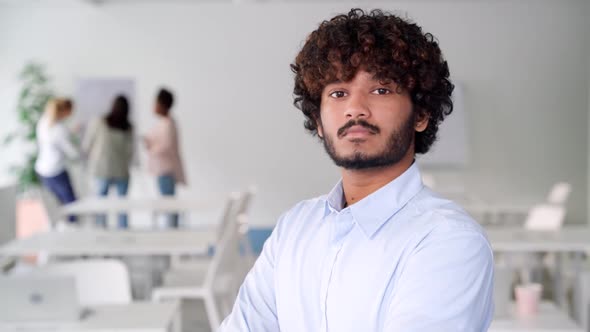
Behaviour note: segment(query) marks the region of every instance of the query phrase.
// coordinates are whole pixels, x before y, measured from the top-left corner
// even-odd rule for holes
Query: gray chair
[[[8,186],[4,187],[0,187],[0,245],[12,240],[16,237],[16,199],[17,191],[16,186]]]
[[[152,297],[154,301],[159,301],[189,299],[198,299],[203,301],[205,306],[205,311],[207,316],[211,331],[216,331],[220,325],[222,318],[226,316],[230,313],[241,283],[240,276],[241,273],[240,268],[240,248],[241,238],[245,235],[240,232],[240,225],[247,222],[244,215],[239,215],[231,218],[217,246],[211,262],[201,280],[190,286],[163,287],[153,290]]]
[[[572,297],[573,306],[572,311],[573,316],[579,324],[583,327],[584,331],[590,331],[590,270],[585,269],[577,274],[575,279]]]
[[[17,186],[6,186],[4,187],[0,187],[0,246],[16,238],[16,206]],[[14,259],[4,258],[0,258],[0,273],[9,270],[14,265],[15,261]]]
[[[128,304],[132,301],[130,279],[128,270],[124,263],[119,260],[113,259],[88,259],[86,260],[78,260],[50,263],[33,271],[33,275],[38,276],[66,276],[75,277],[80,304],[84,306],[109,305],[112,304]]]

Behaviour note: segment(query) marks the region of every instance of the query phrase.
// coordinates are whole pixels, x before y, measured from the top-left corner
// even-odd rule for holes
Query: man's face
[[[416,116],[412,109],[411,99],[407,92],[397,93],[397,86],[394,82],[383,84],[368,72],[360,70],[351,81],[331,83],[324,88],[321,98],[320,124],[318,122],[318,133],[323,139],[325,149],[336,164],[346,169],[365,169],[392,165],[397,163],[409,153],[413,154],[414,132],[426,130],[427,120],[416,121]]]

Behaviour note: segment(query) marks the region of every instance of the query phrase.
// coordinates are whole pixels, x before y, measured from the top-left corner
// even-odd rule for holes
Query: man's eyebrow
[[[339,79],[335,79],[335,80],[330,81],[325,84],[327,87],[327,85],[336,84],[343,83],[345,82]]]
[[[373,80],[377,81],[382,84],[390,84],[395,83],[395,80],[388,78],[379,77],[379,76],[375,74],[372,77]]]

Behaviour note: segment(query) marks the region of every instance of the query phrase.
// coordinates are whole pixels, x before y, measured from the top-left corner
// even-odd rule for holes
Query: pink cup
[[[529,316],[533,315],[537,313],[542,293],[543,288],[541,284],[535,283],[526,284],[515,286],[515,294],[517,310],[517,313],[522,316]]]

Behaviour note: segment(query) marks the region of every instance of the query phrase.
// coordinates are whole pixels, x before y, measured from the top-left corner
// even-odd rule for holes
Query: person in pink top
[[[157,177],[158,188],[161,194],[165,196],[175,196],[176,184],[186,184],[186,181],[179,150],[179,145],[176,122],[172,117],[170,113],[174,100],[173,94],[169,91],[165,89],[161,89],[157,94],[154,111],[158,118],[157,124],[151,130],[144,138],[144,143],[148,152],[149,163],[148,165],[150,173]],[[173,213],[168,216],[168,224],[170,228],[178,228],[178,213]]]

